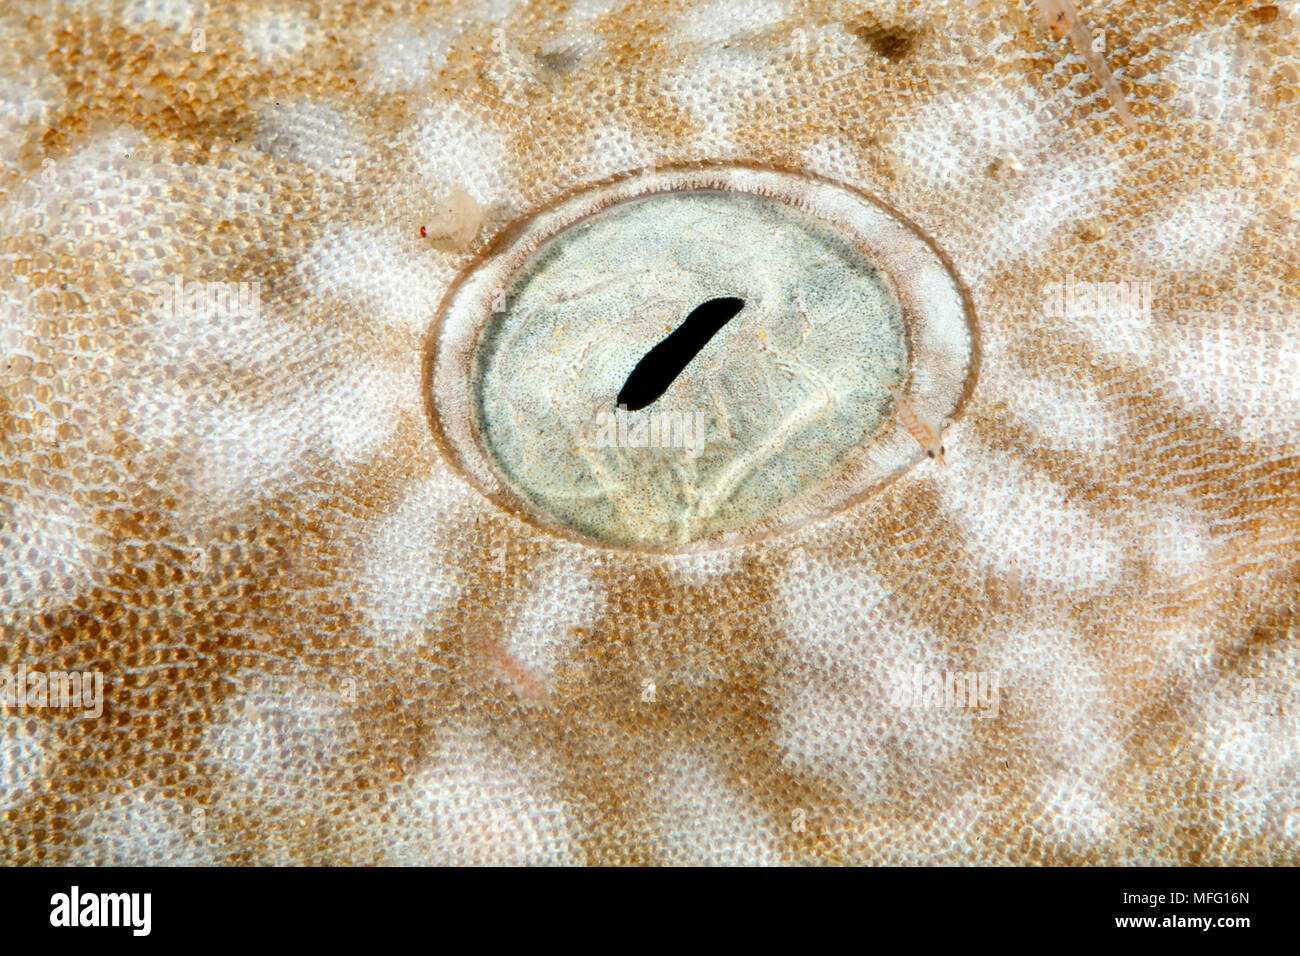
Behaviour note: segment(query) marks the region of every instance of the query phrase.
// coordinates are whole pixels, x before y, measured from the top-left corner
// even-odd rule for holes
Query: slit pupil
[[[617,396],[617,404],[629,411],[636,411],[646,407],[656,401],[721,328],[744,307],[744,300],[736,297],[720,297],[708,300],[697,306],[679,326],[646,353],[632,371]]]

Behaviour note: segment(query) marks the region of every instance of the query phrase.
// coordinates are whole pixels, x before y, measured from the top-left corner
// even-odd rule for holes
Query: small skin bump
[[[435,210],[431,220],[420,227],[420,236],[430,240],[434,247],[443,251],[458,252],[468,249],[477,237],[483,224],[484,214],[478,203],[464,189],[457,185],[451,191],[449,198]]]
[[[914,32],[902,27],[886,27],[873,24],[863,24],[852,29],[852,33],[881,57],[892,62],[903,60],[911,53],[917,43],[917,37]]]

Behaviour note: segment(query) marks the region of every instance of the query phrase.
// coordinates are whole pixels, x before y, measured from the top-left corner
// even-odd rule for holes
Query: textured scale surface
[[[1028,3],[550,0],[371,4],[94,0],[5,4],[0,41],[0,666],[104,672],[104,717],[0,709],[0,860],[6,863],[685,863],[689,862],[1300,863],[1300,651],[1294,634],[1300,590],[1300,262],[1296,247],[1300,13],[1295,2],[1080,2],[1138,124],[1132,133],[1069,40],[1053,41]],[[981,340],[980,376],[960,417],[945,433],[947,468],[926,462],[868,501],[779,537],[686,558],[603,550],[551,537],[489,504],[452,469],[433,442],[420,382],[426,340],[442,294],[487,242],[520,216],[588,182],[697,159],[811,171],[881,197],[936,239],[969,289]],[[1000,674],[998,716],[890,706],[889,680],[915,667]],[[1066,279],[1152,281],[1151,316],[1044,316],[1043,288]],[[233,321],[201,308],[151,314],[153,282],[260,282],[261,314]],[[419,238],[434,210],[464,207],[470,195],[484,219],[464,250]]]

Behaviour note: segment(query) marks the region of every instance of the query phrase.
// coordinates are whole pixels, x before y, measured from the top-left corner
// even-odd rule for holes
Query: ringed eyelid
[[[515,224],[473,263],[441,304],[426,363],[426,405],[440,445],[469,480],[502,508],[549,531],[590,545],[650,551],[706,550],[758,539],[844,508],[927,457],[907,435],[883,389],[890,385],[929,417],[955,415],[971,386],[977,354],[968,297],[945,256],[912,222],[850,186],[772,169],[721,164],[664,169],[596,184]],[[620,414],[614,402],[653,343],[647,337],[728,288],[745,297],[747,317],[683,363],[663,393],[610,430],[593,419]],[[664,431],[655,416],[673,416],[691,427]],[[684,433],[693,449],[665,445],[661,436]],[[946,374],[917,376],[934,360]],[[805,314],[811,302],[819,304],[815,323]]]

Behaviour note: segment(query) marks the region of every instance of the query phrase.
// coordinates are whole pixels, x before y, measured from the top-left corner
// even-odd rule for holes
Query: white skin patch
[[[303,99],[284,102],[263,104],[258,116],[258,129],[253,141],[259,149],[277,158],[301,163],[319,174],[346,181],[356,176],[356,167],[364,161],[365,144],[352,123],[343,113],[331,106]]]
[[[1099,843],[1111,839],[1117,826],[1117,815],[1105,782],[1098,783],[1099,771],[1095,768],[1085,766],[1055,775],[1044,782],[1039,799],[1043,820],[1052,831],[1077,850],[1086,853]]]
[[[1233,252],[1245,224],[1250,221],[1254,214],[1250,204],[1244,201],[1237,191],[1230,189],[1213,189],[1192,194],[1173,210],[1154,217],[1146,229],[1135,238],[1144,257],[1147,269],[1171,275],[1214,267]]]
[[[423,641],[425,627],[451,612],[468,579],[453,558],[453,543],[466,535],[481,502],[463,483],[451,481],[448,474],[440,470],[434,476],[412,485],[391,517],[375,529],[361,551],[356,582],[359,603],[371,623],[372,632],[389,642],[412,647]]]
[[[1001,271],[1017,262],[1022,262],[1045,250],[1061,230],[1093,215],[1115,187],[1117,173],[1105,160],[1089,154],[1072,159],[1058,156],[1049,163],[1029,165],[1018,176],[1018,188],[1010,197],[1004,196],[987,220],[981,222],[975,236],[979,248],[973,253],[966,274],[973,286],[989,285]]]
[[[61,94],[53,77],[47,75],[40,77],[10,77],[0,78],[0,101],[5,107],[0,113],[0,155],[13,155],[26,135],[30,124],[49,114],[60,100]]]
[[[157,281],[149,285],[157,311],[148,315],[148,329],[157,364],[177,370],[191,364],[215,363],[225,368],[255,365],[270,358],[274,361],[309,334],[304,331],[286,331],[262,300],[260,283],[246,282],[241,305],[238,283],[222,284],[209,296],[208,284],[179,277],[182,295],[175,296],[176,282]],[[143,378],[152,378],[153,369],[138,367],[134,370]]]
[[[382,323],[417,338],[427,333],[429,315],[435,311],[446,286],[455,275],[456,267],[451,257],[416,251],[400,243],[391,231],[345,225],[328,230],[297,262],[303,290],[310,296],[326,302],[333,297],[342,298],[361,308],[377,323]]]
[[[118,14],[126,23],[143,24],[154,21],[166,27],[176,29],[193,26],[201,26],[198,20],[199,3],[195,0],[125,0]]]
[[[731,572],[740,561],[741,553],[738,549],[722,549],[714,551],[674,555],[664,555],[658,560],[680,581],[691,586],[705,586],[710,582]]]
[[[32,797],[34,788],[46,776],[48,760],[46,748],[24,726],[24,720],[14,717],[0,717],[0,811],[19,807]]]
[[[1256,663],[1250,672],[1224,681],[1217,693],[1204,695],[1199,702],[1201,728],[1198,734],[1205,758],[1212,763],[1217,781],[1216,791],[1227,795],[1231,811],[1226,820],[1229,833],[1244,839],[1256,838],[1262,828],[1282,826],[1300,830],[1300,710],[1295,704],[1300,693],[1290,676],[1300,672],[1300,655],[1294,647],[1282,648]]]
[[[173,188],[170,167],[153,161],[155,148],[146,137],[131,128],[122,128],[94,140],[69,157],[44,160],[35,177],[43,189],[19,189],[0,208],[6,220],[15,217],[20,227],[34,228],[38,217],[54,221],[74,220],[84,224],[92,234],[114,239],[133,250],[127,274],[140,283],[154,277],[151,271],[165,261],[166,252],[150,239],[150,231],[165,228],[173,221],[154,203],[146,216],[140,208],[140,200],[147,196],[167,195]]]
[[[433,81],[445,64],[448,53],[462,31],[441,23],[433,22],[401,22],[387,27],[373,42],[365,56],[370,66],[365,75],[368,85],[386,93],[421,89]]]
[[[1273,331],[1251,327],[1235,328],[1224,321],[1181,328],[1161,354],[1160,367],[1191,407],[1207,413],[1246,441],[1293,444],[1300,440],[1297,434],[1300,424],[1300,341],[1276,324]],[[1240,321],[1244,323],[1264,322],[1277,311],[1266,306],[1252,309]],[[1292,304],[1289,322],[1298,316]]]
[[[222,860],[209,846],[205,831],[211,820],[209,809],[181,799],[150,799],[139,791],[127,790],[96,804],[93,817],[85,832],[90,851],[85,862],[99,866],[209,866],[219,864]]]
[[[294,477],[307,449],[345,463],[365,460],[394,434],[401,396],[412,394],[416,383],[403,388],[401,375],[384,368],[362,368],[316,385],[302,383],[292,398],[252,403],[227,395],[206,396],[201,400],[172,389],[139,394],[142,408],[158,407],[149,435],[169,440],[185,451],[182,471],[195,501],[222,511],[247,506],[249,496],[271,495]]]
[[[642,142],[633,133],[618,127],[603,127],[596,132],[583,158],[582,171],[584,178],[599,179],[607,177],[615,173],[644,168],[654,162],[655,154],[652,147]]]
[[[1075,765],[1102,760],[1104,750],[1112,752],[1105,762],[1118,762],[1115,707],[1102,676],[1102,663],[1090,656],[1077,634],[1052,625],[1029,624],[1006,635],[996,648],[996,665],[1002,674],[1007,704],[1006,720],[1014,722],[1036,741],[1035,751]]]
[[[837,139],[828,139],[819,141],[801,151],[804,168],[814,173],[846,182],[858,182],[861,178],[861,164],[857,151],[844,141]]]
[[[131,431],[150,447],[175,442],[188,453],[190,486],[204,498],[223,507],[241,504],[241,496],[290,477],[295,463],[308,448],[348,463],[365,458],[392,436],[401,405],[419,415],[418,381],[409,366],[388,365],[389,355],[369,348],[365,363],[344,371],[332,358],[364,348],[336,330],[321,330],[284,321],[283,309],[300,306],[300,298],[289,305],[264,293],[261,285],[247,282],[237,295],[214,299],[209,291],[202,305],[190,300],[188,290],[154,312],[149,330],[155,362],[121,368],[109,387],[132,412]],[[248,396],[232,388],[231,378],[256,373],[277,381],[270,373],[283,366],[292,352],[301,376],[278,394]],[[199,374],[209,386],[196,392],[180,384],[177,369]],[[328,285],[309,281],[304,285],[311,293]],[[181,281],[183,291],[198,287],[197,281]],[[311,267],[300,265],[311,279]]]
[[[1016,421],[1031,428],[1039,441],[1046,447],[1074,452],[1090,457],[1113,451],[1125,433],[1125,425],[1115,411],[1105,404],[1096,385],[1054,379],[1050,373],[1034,374],[990,362],[981,375],[981,390],[987,389],[985,400],[1005,405],[1007,414]]]
[[[783,696],[779,710],[778,741],[791,767],[843,786],[856,800],[870,802],[884,798],[892,777],[942,773],[944,766],[960,757],[978,720],[967,711],[943,708],[910,710],[889,705],[894,677],[889,680],[849,686],[833,681],[794,684]],[[944,673],[952,668],[921,666],[922,675]],[[906,680],[917,664],[898,669],[898,680]],[[899,758],[893,744],[904,746],[906,755],[901,766],[895,763]],[[897,663],[890,663],[887,668],[892,675]]]
[[[557,56],[563,61],[572,61],[572,66],[580,66],[590,63],[607,52],[605,39],[598,29],[598,21],[613,10],[626,4],[630,0],[576,0],[566,12],[556,35],[543,42],[540,52],[544,56]]]
[[[692,42],[710,45],[749,39],[769,30],[788,29],[786,5],[775,0],[715,0],[689,11],[677,24],[677,32],[682,39]]]
[[[351,741],[350,710],[341,679],[337,687],[302,684],[292,678],[268,677],[253,671],[244,671],[235,677],[243,690],[229,720],[209,727],[204,736],[204,757],[235,778],[235,787],[259,801],[274,806],[291,799],[287,780],[320,781],[328,771],[317,755],[341,752]],[[268,652],[278,653],[278,649],[268,646]]]
[[[1172,581],[1178,581],[1197,574],[1205,567],[1210,556],[1211,534],[1203,518],[1188,507],[1162,502],[1147,515],[1133,514],[1133,525],[1139,529],[1140,541],[1155,570]]]
[[[106,576],[95,567],[108,565],[108,549],[100,544],[103,539],[92,516],[74,500],[67,498],[34,499],[24,495],[10,494],[0,507],[0,523],[6,531],[0,541],[0,566],[4,570],[6,582],[0,593],[9,607],[22,607],[30,613],[69,602],[92,585],[106,583]]]
[[[1162,75],[1176,91],[1173,102],[1178,112],[1188,117],[1214,124],[1214,134],[1221,139],[1238,135],[1250,111],[1250,80],[1240,73],[1241,64],[1233,49],[1239,44],[1228,30],[1215,30],[1195,36],[1181,43],[1181,48],[1170,59]]]
[[[702,754],[692,751],[678,751],[668,755],[662,762],[648,766],[651,811],[656,814],[657,831],[652,838],[657,859],[668,865],[769,865],[778,863],[776,823]]]
[[[1013,152],[1027,156],[1044,142],[1046,131],[1027,98],[1000,90],[959,97],[946,97],[932,102],[913,115],[900,119],[888,142],[892,152],[900,158],[899,166],[932,188],[943,189],[970,182],[973,173]]]
[[[419,169],[422,178],[431,190],[437,193],[446,193],[453,184],[461,187],[482,207],[512,203],[516,190],[511,173],[510,152],[502,134],[487,121],[474,117],[453,104],[439,104],[426,111],[418,122],[419,131],[414,149],[420,162]]]
[[[474,0],[465,5],[464,15],[484,23],[499,23],[506,20],[517,10],[526,5],[524,0]]]
[[[698,129],[697,149],[700,155],[716,158],[727,158],[737,153],[736,136],[743,120],[754,103],[754,90],[772,85],[772,65],[767,59],[741,49],[725,49],[719,46],[706,48],[689,57],[671,74],[664,78],[662,91],[670,102],[690,115]]]
[[[970,739],[972,718],[968,710],[910,707],[915,675],[952,670],[935,650],[935,636],[926,629],[899,625],[883,580],[866,569],[839,570],[802,555],[795,557],[782,574],[780,596],[784,611],[782,625],[790,640],[782,668],[788,677],[779,702],[777,724],[781,751],[794,766],[840,783],[860,800],[879,799],[891,774],[929,773],[957,756]],[[889,741],[904,741],[906,754],[903,767]]]
[[[1007,700],[1005,719],[1051,769],[1065,765],[1071,768],[1036,781],[1044,822],[1056,836],[1083,852],[1111,836],[1117,820],[1110,776],[1119,769],[1124,755],[1118,741],[1115,707],[1103,678],[1101,662],[1091,658],[1073,632],[1030,624],[1026,629],[1007,635],[999,645],[997,663]]]
[[[1101,354],[1115,358],[1145,362],[1151,359],[1158,329],[1152,317],[1135,312],[1127,314],[1123,312],[1100,315],[1078,315],[1054,316],[1047,320],[1064,339],[1081,338]]]
[[[305,49],[308,43],[319,39],[314,23],[306,17],[282,11],[269,14],[255,14],[243,24],[244,47],[262,62],[270,63],[297,55]]]
[[[588,26],[594,21],[614,11],[628,6],[634,0],[574,0],[565,15],[564,22],[570,28],[567,32],[582,26]]]
[[[1049,245],[1060,230],[1092,215],[1117,185],[1116,160],[1102,157],[1081,142],[1077,152],[1062,151],[1062,124],[1022,94],[1000,90],[941,99],[899,123],[887,146],[898,158],[895,164],[909,177],[950,203],[958,191],[962,202],[979,207],[982,214],[965,223],[944,218],[945,244],[959,260],[959,269],[971,286],[995,286],[1000,274],[1012,263],[1024,261]]]
[[[586,560],[575,554],[566,561],[562,555],[553,561],[531,566],[524,579],[530,583],[529,594],[516,611],[502,636],[506,651],[537,678],[547,681],[553,677],[558,664],[575,642],[575,629],[594,625],[604,606],[603,591],[592,577]]]
[[[1083,507],[1068,502],[1068,492],[1044,474],[1031,470],[1015,456],[987,447],[964,430],[955,430],[945,435],[949,468],[931,470],[927,476],[939,485],[948,517],[966,530],[968,547],[1003,574],[1017,568],[1034,570],[1026,583],[1052,588],[1082,589],[1106,586],[1118,568],[1119,550],[1103,524]]]
[[[555,779],[542,764],[506,750],[488,734],[465,727],[439,740],[438,753],[413,779],[411,796],[400,801],[396,809],[402,816],[427,822],[414,830],[422,835],[385,847],[385,858],[391,865],[546,866],[579,864],[567,809],[555,790]]]

